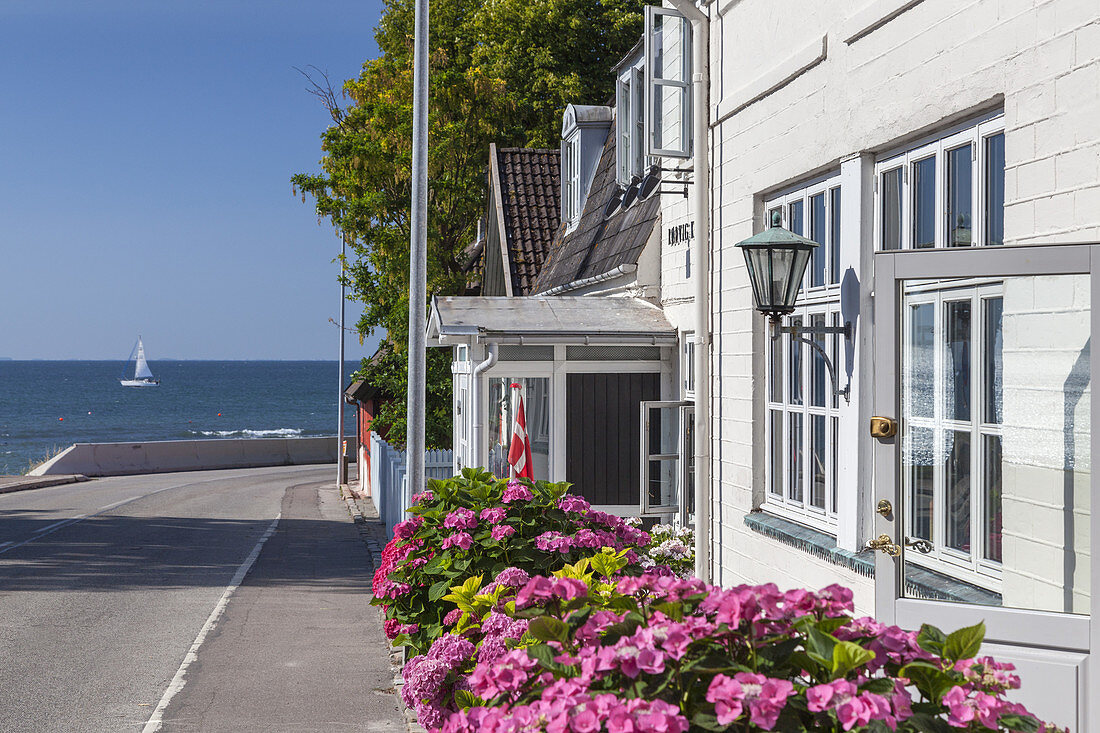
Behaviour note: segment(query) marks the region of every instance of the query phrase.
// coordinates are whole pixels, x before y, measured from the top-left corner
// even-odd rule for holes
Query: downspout
[[[473,371],[471,387],[472,416],[471,435],[474,462],[479,466],[483,466],[480,452],[483,444],[482,439],[482,402],[480,396],[480,378],[483,373],[496,364],[498,355],[498,343],[488,343],[488,358],[476,365]]]
[[[695,333],[695,425],[694,448],[695,483],[695,524],[696,576],[708,582],[712,579],[710,554],[711,546],[711,505],[712,499],[710,453],[710,311],[709,290],[710,266],[710,173],[708,165],[708,142],[709,120],[708,110],[709,74],[708,60],[709,46],[709,17],[689,0],[670,0],[671,4],[691,22],[693,39],[692,47],[693,91],[693,134],[694,214],[700,236],[693,242],[695,268],[694,299],[696,328]]]

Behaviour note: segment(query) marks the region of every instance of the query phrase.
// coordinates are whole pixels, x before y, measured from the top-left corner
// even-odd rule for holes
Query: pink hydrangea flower
[[[508,504],[517,501],[531,501],[534,497],[530,490],[526,486],[515,480],[511,480],[508,484],[503,494],[502,502]]]
[[[515,534],[515,528],[509,525],[501,524],[493,526],[490,534],[493,539],[497,541],[503,540]]]
[[[465,551],[471,547],[472,543],[472,537],[467,533],[462,531],[458,531],[445,538],[442,544],[442,549],[446,550],[452,547],[458,547]]]
[[[479,515],[481,519],[490,523],[491,524],[498,524],[506,518],[508,510],[503,507],[492,507],[483,509]]]
[[[478,523],[477,515],[474,511],[461,507],[452,510],[444,519],[443,526],[447,528],[468,529],[476,528]]]

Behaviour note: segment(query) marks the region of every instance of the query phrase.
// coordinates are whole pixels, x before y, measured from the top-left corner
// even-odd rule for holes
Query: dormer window
[[[562,181],[562,221],[567,229],[571,229],[580,218],[582,197],[581,193],[580,132],[577,128],[570,136],[562,141],[561,159]]]
[[[571,105],[566,107],[563,119],[560,162],[561,180],[561,220],[567,232],[575,228],[581,217],[587,196],[612,120],[612,111],[610,107]]]

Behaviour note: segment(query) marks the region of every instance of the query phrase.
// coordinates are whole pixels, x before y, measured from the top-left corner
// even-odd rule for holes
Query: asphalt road
[[[0,731],[116,732],[125,731],[397,731],[404,729],[392,692],[388,653],[370,597],[370,558],[334,485],[333,468],[305,466],[121,477],[0,495]]]

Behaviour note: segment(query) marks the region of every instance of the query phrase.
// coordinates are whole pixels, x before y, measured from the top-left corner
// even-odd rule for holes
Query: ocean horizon
[[[308,437],[337,435],[339,393],[337,360],[218,360],[158,359],[148,364],[161,383],[158,387],[122,387],[118,381],[124,366],[120,360],[0,359],[0,475],[25,473],[30,467],[75,443],[124,442],[221,438]],[[345,435],[354,435],[354,407],[345,409]],[[360,363],[346,362],[345,383]]]

